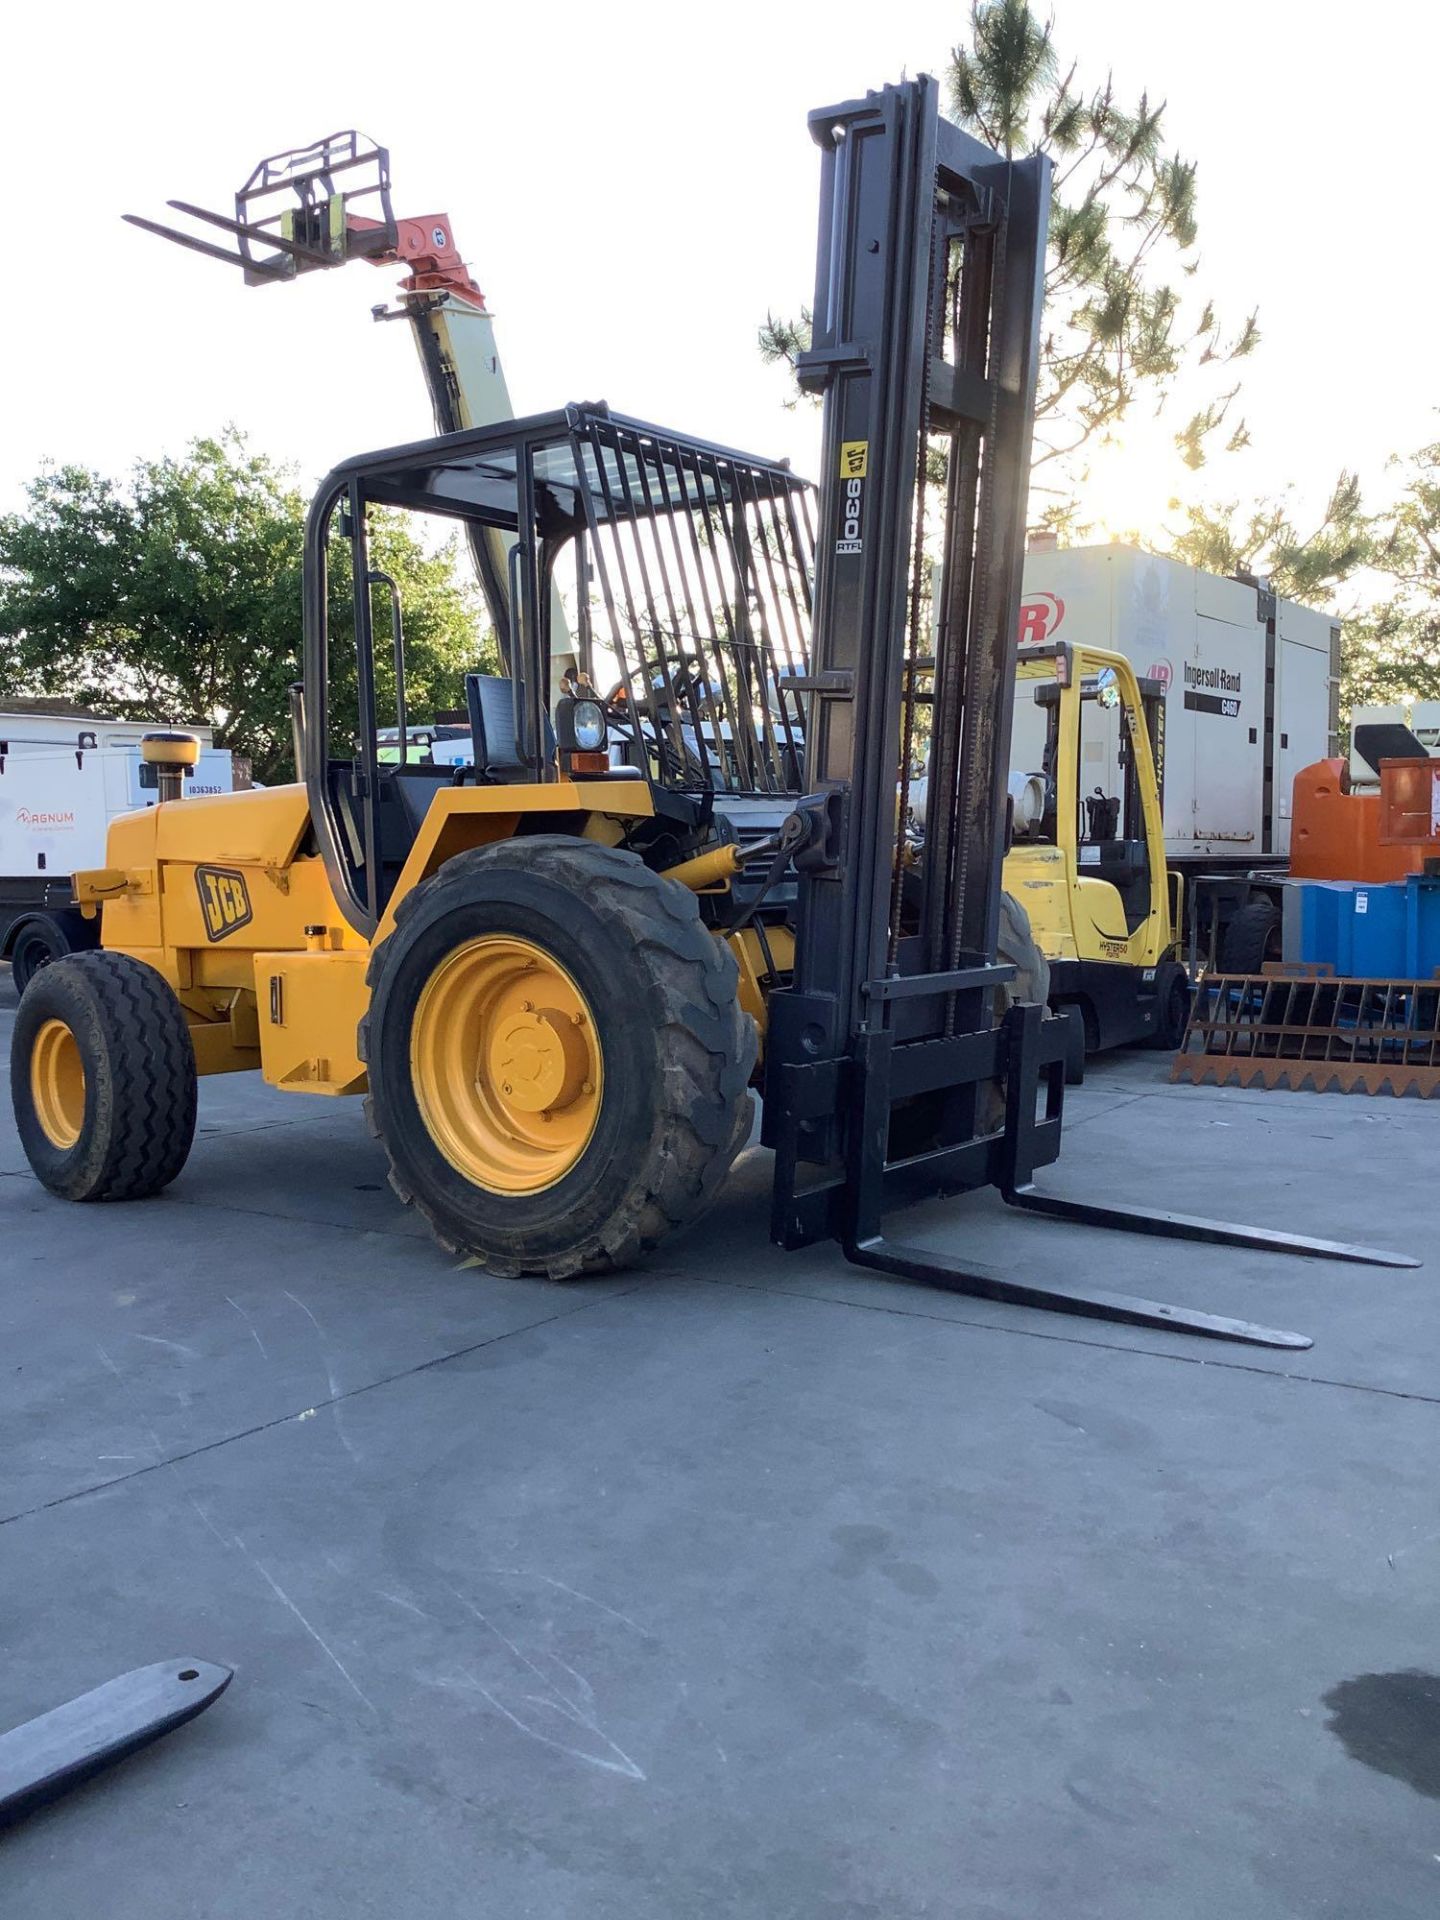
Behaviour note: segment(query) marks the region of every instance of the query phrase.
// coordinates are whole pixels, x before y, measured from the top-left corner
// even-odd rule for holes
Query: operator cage
[[[336,681],[329,650],[330,599],[325,577],[332,516],[354,543],[353,579],[376,584],[365,553],[367,504],[459,519],[465,523],[482,579],[504,583],[490,595],[514,720],[507,764],[490,776],[543,781],[558,778],[548,711],[553,663],[565,655],[606,705],[611,772],[638,774],[664,790],[705,794],[799,795],[805,784],[803,706],[808,690],[815,537],[814,490],[787,467],[614,414],[602,404],[581,406],[360,457],[334,469],[316,499],[307,529],[306,682],[311,719],[326,712],[325,688]],[[374,758],[377,722],[370,591],[356,588],[358,756]],[[398,608],[393,673],[402,728],[405,706]],[[478,741],[476,778],[487,777]]]

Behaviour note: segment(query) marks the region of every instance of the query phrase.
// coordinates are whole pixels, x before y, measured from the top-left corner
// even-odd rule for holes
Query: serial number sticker
[[[868,441],[863,440],[842,443],[840,448],[839,467],[839,474],[842,479],[847,478],[863,479],[867,476],[868,453]]]

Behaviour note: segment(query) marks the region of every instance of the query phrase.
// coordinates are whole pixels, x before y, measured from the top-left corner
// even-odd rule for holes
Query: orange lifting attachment
[[[403,290],[457,292],[483,306],[483,296],[456,249],[448,215],[442,213],[397,220],[393,212],[388,151],[355,130],[344,130],[306,146],[260,160],[235,195],[233,217],[172,198],[169,208],[236,237],[237,250],[221,247],[182,230],[131,214],[123,217],[132,224],[191,249],[242,267],[248,285],[291,279],[304,272],[338,267],[357,257],[376,265],[401,264],[410,270]],[[378,203],[378,218],[352,210],[361,199]]]
[[[373,319],[410,321],[439,434],[510,421],[514,413],[495,346],[491,310],[457,247],[448,213],[397,218],[393,209],[389,151],[352,128],[258,161],[235,194],[233,213],[219,213],[176,198],[166,203],[173,211],[234,238],[234,248],[138,215],[123,216],[133,225],[199,253],[242,268],[246,285],[263,285],[357,261],[405,268],[398,307],[374,306]],[[505,657],[511,621],[509,583],[511,539],[468,529],[476,571]],[[573,658],[563,632],[554,646],[557,675]]]

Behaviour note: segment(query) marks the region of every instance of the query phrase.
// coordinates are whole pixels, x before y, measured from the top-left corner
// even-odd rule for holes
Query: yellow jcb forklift
[[[1172,1330],[1295,1348],[1307,1337],[1104,1292],[1049,1275],[1013,1279],[887,1237],[881,1216],[897,1198],[994,1184],[1016,1209],[1221,1243],[1408,1265],[1401,1256],[1044,1192],[1032,1176],[1060,1152],[1065,1025],[1016,991],[1021,968],[999,961],[1013,670],[1045,250],[1048,162],[1003,160],[938,116],[936,83],[923,78],[811,116],[823,160],[815,330],[800,376],[825,399],[819,499],[785,467],[586,405],[468,429],[344,461],[319,486],[304,535],[304,682],[293,697],[298,784],[214,799],[178,800],[185,740],[151,739],[162,802],[111,827],[106,867],[76,876],[78,904],[101,917],[102,950],[57,961],[26,988],[14,1026],[12,1088],[21,1141],[41,1182],[74,1201],[154,1194],[182,1170],[195,1127],[197,1075],[258,1068],[277,1089],[363,1097],[401,1198],[421,1209],[443,1242],[497,1272],[569,1277],[629,1261],[702,1213],[748,1134],[755,1090],[774,1161],[772,1237],[787,1248],[833,1237],[858,1264],[957,1291]],[[410,753],[401,598],[368,558],[375,509],[434,515],[508,554],[497,618],[505,674],[467,676],[470,761],[450,766]],[[924,451],[932,438],[948,452],[945,582],[932,666],[921,676]],[[912,842],[895,773],[911,761],[923,677],[933,740],[927,834]],[[556,598],[569,602],[574,665],[554,691]],[[279,252],[298,266],[333,264],[290,224]],[[309,207],[316,228],[343,229],[348,187]]]

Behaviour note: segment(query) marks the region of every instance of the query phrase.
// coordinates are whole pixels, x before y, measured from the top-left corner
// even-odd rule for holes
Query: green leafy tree
[[[1402,464],[1406,477],[1397,505],[1388,517],[1374,552],[1374,564],[1391,580],[1397,597],[1416,615],[1429,620],[1440,614],[1440,440],[1426,445]]]
[[[1232,371],[1260,340],[1254,313],[1227,337],[1210,302],[1197,293],[1196,163],[1165,147],[1162,104],[1121,100],[1109,76],[1099,86],[1084,87],[1053,45],[1052,28],[1026,0],[974,0],[968,42],[952,52],[947,75],[950,111],[960,124],[1006,155],[1042,151],[1055,163],[1032,485],[1044,518],[1064,529],[1085,474],[1085,451],[1116,430],[1142,399],[1150,413],[1163,408],[1186,372],[1212,384],[1174,434],[1179,459],[1198,468],[1218,440],[1233,450],[1247,443],[1245,423],[1230,418],[1239,387]],[[810,316],[767,316],[758,338],[764,359],[791,363],[809,342]]]
[[[1341,473],[1317,525],[1305,530],[1297,526],[1289,500],[1188,508],[1183,525],[1172,534],[1169,552],[1202,568],[1225,575],[1244,570],[1268,577],[1281,594],[1312,604],[1334,605],[1347,584],[1352,590],[1344,614],[1341,703],[1344,715],[1355,705],[1440,698],[1440,442],[1434,442],[1399,464],[1405,477],[1396,504],[1383,514],[1366,514],[1354,473]]]
[[[139,461],[125,484],[78,466],[48,466],[28,485],[26,510],[0,517],[0,696],[63,696],[119,717],[212,724],[219,743],[251,758],[257,778],[287,777],[291,762],[287,688],[301,672],[301,544],[306,503],[291,477],[233,431],[195,441],[183,457]],[[478,594],[458,576],[456,546],[426,551],[399,516],[371,513],[371,563],[395,576],[404,604],[409,702],[415,718],[463,703],[463,673],[489,652]],[[354,684],[345,667],[348,577],[338,568],[331,599],[339,689]],[[381,699],[393,701],[393,679],[385,663],[389,626],[384,597],[377,594],[375,609]]]
[[[1404,463],[1405,482],[1395,508],[1381,518],[1372,542],[1371,563],[1383,583],[1382,594],[1366,613],[1347,623],[1341,701],[1347,712],[1354,704],[1440,698],[1440,441],[1426,445]]]
[[[1267,577],[1280,594],[1307,604],[1331,604],[1340,588],[1373,559],[1374,547],[1372,523],[1364,511],[1358,480],[1353,472],[1340,473],[1317,524],[1307,529],[1296,522],[1292,500],[1259,502],[1243,509],[1235,502],[1186,507],[1183,525],[1172,533],[1168,550],[1174,557],[1221,576],[1245,572]]]

